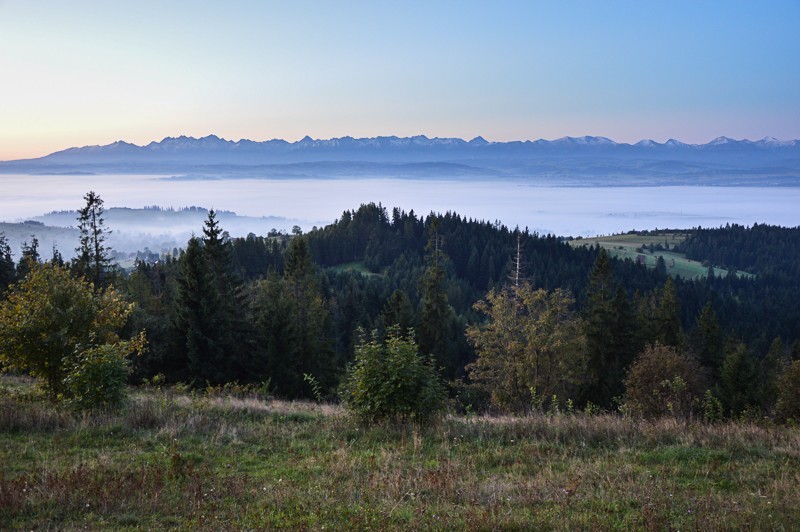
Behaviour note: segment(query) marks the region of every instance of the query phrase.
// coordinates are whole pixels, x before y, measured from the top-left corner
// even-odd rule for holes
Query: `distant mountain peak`
[[[488,145],[489,143],[486,139],[481,136],[476,136],[467,143],[475,146],[479,146]]]
[[[670,139],[666,141],[664,145],[666,146],[673,147],[685,147],[690,146],[687,144],[672,138],[670,138]]]
[[[708,143],[708,145],[722,145],[727,144],[736,143],[737,141],[731,138],[724,136],[719,136]]]
[[[659,146],[659,144],[654,141],[650,139],[644,139],[635,143],[634,146],[650,148]]]
[[[549,142],[557,144],[567,144],[584,146],[615,145],[618,144],[607,137],[595,136],[585,136],[577,137],[565,136]]]

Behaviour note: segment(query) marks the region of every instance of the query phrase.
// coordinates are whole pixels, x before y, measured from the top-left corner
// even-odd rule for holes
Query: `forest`
[[[16,260],[0,234],[0,361],[5,369],[42,376],[48,355],[21,355],[19,321],[23,306],[57,285],[56,300],[75,279],[91,289],[83,304],[86,316],[105,316],[102,327],[86,324],[88,342],[73,368],[48,376],[52,394],[87,396],[86,384],[95,360],[111,360],[107,345],[117,346],[122,358],[110,367],[130,384],[156,381],[205,388],[224,385],[261,386],[275,397],[346,400],[348,378],[370,345],[395,345],[401,338],[431,364],[449,404],[456,410],[525,413],[535,409],[572,408],[650,416],[672,414],[707,419],[772,417],[781,421],[796,416],[792,402],[800,351],[800,229],[762,225],[691,229],[678,249],[692,259],[728,269],[732,274],[688,281],[631,261],[614,259],[599,247],[570,247],[563,238],[464,217],[452,212],[423,215],[368,203],[343,214],[333,224],[305,233],[229,238],[213,211],[177,257],[168,254],[155,261],[140,261],[128,272],[111,265],[101,198],[90,192],[78,219],[81,238],[74,261],[65,261],[57,250],[45,259],[34,239]],[[83,382],[82,392],[71,391],[63,383]],[[42,306],[42,316],[53,322],[52,306]],[[736,276],[737,268],[753,276]]]

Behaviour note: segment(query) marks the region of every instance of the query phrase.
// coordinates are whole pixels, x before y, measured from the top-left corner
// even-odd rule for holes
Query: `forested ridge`
[[[257,382],[283,398],[335,397],[356,351],[368,341],[385,338],[389,329],[411,337],[422,355],[430,355],[458,408],[521,411],[543,405],[650,411],[632,393],[656,374],[655,387],[663,387],[663,408],[674,408],[678,397],[685,397],[695,410],[718,411],[717,416],[772,415],[780,398],[778,382],[800,350],[800,229],[760,225],[694,229],[678,249],[692,259],[752,273],[754,277],[718,276],[700,280],[675,279],[630,260],[615,260],[598,247],[571,247],[562,239],[449,213],[423,215],[368,203],[345,213],[332,224],[305,234],[229,238],[211,210],[199,237],[191,238],[178,258],[166,256],[156,263],[139,262],[131,272],[114,271],[105,261],[101,225],[84,228],[77,261],[67,265],[56,251],[49,261],[91,281],[97,291],[113,286],[133,307],[122,337],[145,331],[148,349],[130,357],[132,383],[158,378],[198,387]],[[15,263],[7,245],[0,249],[0,287],[8,296],[43,260],[34,240]]]

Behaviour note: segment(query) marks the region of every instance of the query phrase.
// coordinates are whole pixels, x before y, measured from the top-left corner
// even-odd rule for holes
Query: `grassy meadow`
[[[222,529],[611,529],[762,529],[795,530],[800,529],[800,429],[737,422],[713,425],[660,421],[635,421],[618,416],[557,413],[518,417],[450,416],[430,427],[360,425],[334,405],[269,400],[218,393],[190,394],[174,389],[143,388],[133,391],[128,405],[121,410],[80,414],[42,402],[25,379],[2,377],[0,389],[0,529],[80,528],[147,529],[161,528]]]
[[[648,268],[655,268],[659,256],[663,256],[666,264],[668,274],[674,277],[680,276],[685,279],[704,278],[708,275],[708,267],[697,261],[686,258],[684,254],[672,251],[672,247],[685,240],[688,235],[684,233],[674,232],[639,234],[631,233],[575,239],[569,242],[573,247],[598,245],[606,250],[612,256],[623,260],[629,259],[635,262],[638,256],[642,255]],[[651,245],[669,245],[670,250],[656,250],[652,253],[643,247]],[[714,276],[727,276],[728,270],[714,266]],[[737,271],[738,276],[752,276],[742,271]]]

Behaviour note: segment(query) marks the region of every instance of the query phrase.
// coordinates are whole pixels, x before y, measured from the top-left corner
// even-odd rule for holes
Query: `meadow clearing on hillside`
[[[685,279],[704,278],[708,275],[708,265],[698,261],[689,259],[683,253],[672,251],[673,247],[682,242],[688,237],[688,233],[678,232],[648,232],[644,233],[631,233],[575,239],[569,242],[573,247],[598,245],[606,250],[612,256],[623,260],[628,259],[635,261],[641,256],[648,268],[655,268],[659,256],[663,256],[668,274],[674,277],[680,276]],[[714,276],[724,276],[728,275],[728,270],[714,265]],[[737,276],[752,276],[742,271],[737,271]],[[648,246],[660,246],[659,249],[650,250]]]
[[[450,416],[429,427],[358,424],[337,405],[281,401],[220,392],[190,393],[180,389],[140,388],[132,391],[128,405],[120,410],[79,414],[43,401],[24,378],[1,377],[0,394],[0,529],[108,527],[118,529],[189,528],[240,529],[284,528],[419,529],[575,529],[798,529],[800,523],[800,432],[797,428],[739,422],[713,424],[685,423],[672,420],[636,421],[616,415],[551,412],[522,417]]]

